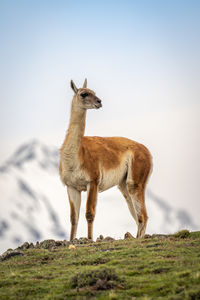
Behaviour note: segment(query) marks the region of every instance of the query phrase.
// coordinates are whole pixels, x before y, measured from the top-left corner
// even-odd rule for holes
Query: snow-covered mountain
[[[50,238],[57,239],[67,239],[70,230],[69,211],[66,189],[60,181],[58,170],[58,149],[44,145],[35,140],[21,146],[6,163],[0,166],[0,253],[8,248],[13,248],[26,241],[33,242]],[[100,234],[106,235],[110,235],[116,238],[122,237],[126,231],[136,233],[136,225],[128,210],[124,199],[116,188],[113,188],[101,194],[100,193],[98,202],[94,228],[95,238]],[[195,226],[187,212],[183,210],[174,209],[163,200],[158,197],[148,189],[146,202],[149,219],[147,233],[169,233],[184,228],[194,230]],[[82,204],[78,232],[78,236],[86,236],[85,205]],[[81,202],[84,203],[85,199]]]

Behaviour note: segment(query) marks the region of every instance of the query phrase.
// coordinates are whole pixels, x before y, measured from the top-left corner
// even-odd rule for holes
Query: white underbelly
[[[114,186],[119,185],[119,184],[123,179],[125,176],[127,172],[127,170],[126,166],[122,165],[122,166],[115,169],[111,169],[111,170],[104,172],[106,171],[102,170],[99,182],[99,184],[98,188],[99,192],[102,192]]]

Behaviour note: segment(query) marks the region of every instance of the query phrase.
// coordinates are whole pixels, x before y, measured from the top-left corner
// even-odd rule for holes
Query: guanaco
[[[70,120],[67,133],[60,151],[60,160],[59,169],[61,180],[67,187],[68,196],[70,205],[71,229],[70,240],[73,240],[76,236],[81,200],[81,191],[87,191],[86,215],[88,226],[88,239],[93,239],[93,225],[95,214],[98,193],[117,185],[126,200],[131,214],[135,220],[138,228],[137,233],[137,237],[144,237],[148,218],[145,205],[145,187],[152,168],[152,158],[148,149],[143,145],[139,143],[123,137],[92,137],[84,136],[85,128],[86,113],[88,109],[99,109],[102,105],[102,101],[96,96],[95,92],[87,88],[87,80],[85,79],[83,87],[78,89],[71,79],[71,87],[74,93],[71,106],[71,111]]]

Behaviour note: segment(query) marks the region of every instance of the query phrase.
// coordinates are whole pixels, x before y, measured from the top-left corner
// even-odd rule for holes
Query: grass
[[[75,249],[69,249],[67,245],[48,249],[32,248],[23,251],[24,256],[15,256],[0,262],[0,299],[81,299],[196,299],[200,299],[200,232],[194,232],[182,231],[166,238],[160,237],[153,237],[146,239],[133,239],[83,244],[77,245]]]

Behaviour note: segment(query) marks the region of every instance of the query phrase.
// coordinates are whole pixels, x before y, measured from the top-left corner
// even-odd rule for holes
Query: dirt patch
[[[160,267],[158,268],[157,268],[153,270],[152,271],[153,274],[159,274],[168,272],[170,269],[171,268],[163,267],[164,268]]]
[[[71,284],[73,288],[77,288],[88,287],[88,286],[92,287],[97,290],[104,290],[111,289],[117,286],[121,281],[114,269],[110,268],[101,268],[103,269],[99,269],[88,271],[82,272],[77,274],[71,278]]]

